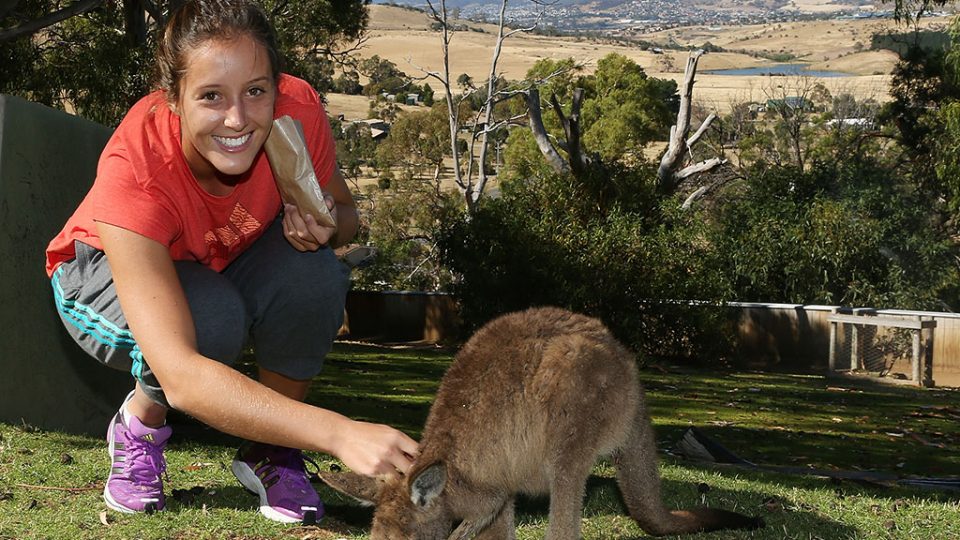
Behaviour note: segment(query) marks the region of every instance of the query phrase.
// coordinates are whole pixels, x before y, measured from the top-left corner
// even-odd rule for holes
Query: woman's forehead
[[[222,85],[231,82],[248,82],[265,78],[272,80],[272,69],[269,56],[261,43],[245,34],[229,39],[218,38],[205,41],[186,54],[185,65],[184,83],[190,86]]]

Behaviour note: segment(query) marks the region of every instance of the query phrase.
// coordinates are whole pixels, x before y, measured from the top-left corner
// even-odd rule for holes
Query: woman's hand
[[[310,251],[315,251],[328,244],[337,232],[337,227],[330,227],[319,224],[311,214],[302,215],[297,206],[285,203],[284,208],[283,227],[286,239],[296,249],[301,252]],[[337,222],[337,206],[333,197],[325,193],[324,200],[334,221]]]
[[[404,474],[408,471],[419,451],[417,442],[401,432],[389,426],[356,421],[352,422],[341,434],[340,446],[335,453],[350,469],[357,473],[369,476]]]

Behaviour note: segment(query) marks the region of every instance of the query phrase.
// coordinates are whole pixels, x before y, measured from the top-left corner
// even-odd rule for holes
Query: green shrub
[[[741,185],[729,188],[737,190],[720,208],[712,242],[716,245],[738,300],[861,306],[909,309],[941,309],[956,296],[957,273],[951,262],[953,248],[946,234],[930,221],[931,202],[889,170],[871,164],[853,163],[829,167],[817,167],[806,173],[790,167],[768,168],[761,166],[749,172]]]
[[[717,301],[725,296],[725,281],[716,271],[715,257],[705,239],[704,222],[692,213],[674,211],[676,201],[668,201],[661,207],[654,194],[653,171],[646,167],[638,169],[596,170],[580,179],[552,174],[534,180],[505,182],[502,198],[485,202],[472,216],[449,223],[439,241],[444,264],[461,278],[454,287],[468,331],[499,314],[536,305],[557,305],[600,317],[620,339],[637,351],[649,355],[690,356],[708,353],[721,356],[727,349],[723,322],[713,310],[689,310],[687,300]]]

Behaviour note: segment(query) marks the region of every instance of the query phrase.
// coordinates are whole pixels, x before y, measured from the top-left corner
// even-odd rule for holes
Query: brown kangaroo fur
[[[731,528],[755,528],[763,526],[762,520],[723,510],[704,508],[669,512],[662,504],[654,434],[645,406],[634,356],[621,346],[598,320],[555,308],[536,308],[499,317],[482,328],[466,343],[443,378],[423,431],[420,454],[409,475],[388,480],[371,479],[350,473],[321,473],[323,480],[336,489],[377,506],[370,536],[372,540],[433,540],[478,538],[485,540],[514,539],[514,498],[516,494],[550,494],[549,526],[546,540],[578,540],[585,485],[598,456],[612,456],[617,470],[618,483],[630,514],[645,531],[656,536]]]

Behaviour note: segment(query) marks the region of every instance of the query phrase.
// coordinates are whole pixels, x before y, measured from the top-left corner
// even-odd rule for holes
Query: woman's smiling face
[[[272,67],[265,48],[249,36],[243,35],[228,40],[210,40],[186,55],[186,72],[181,81],[180,96],[175,108],[181,119],[181,136],[183,151],[189,166],[199,183],[209,190],[212,181],[228,185],[235,183],[229,178],[248,172],[269,133],[272,125],[276,95],[276,82],[272,75]]]

